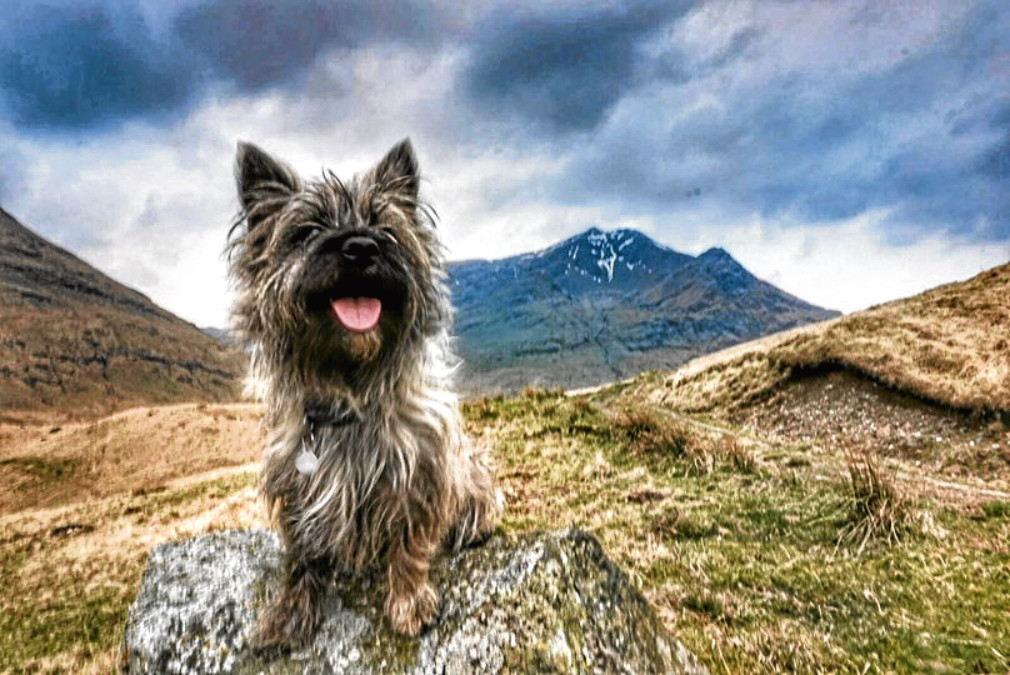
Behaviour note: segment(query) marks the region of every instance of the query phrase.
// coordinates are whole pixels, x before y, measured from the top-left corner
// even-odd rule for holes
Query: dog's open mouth
[[[339,323],[346,329],[353,332],[366,332],[372,330],[378,324],[382,309],[382,304],[379,299],[370,297],[344,297],[331,300],[333,314]]]

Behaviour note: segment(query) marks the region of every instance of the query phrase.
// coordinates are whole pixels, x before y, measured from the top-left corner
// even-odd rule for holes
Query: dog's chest
[[[313,482],[330,489],[335,485],[350,487],[360,498],[376,492],[403,491],[408,489],[418,464],[427,464],[438,451],[437,432],[433,425],[425,424],[391,415],[359,416],[350,422],[333,425],[321,425],[309,431],[307,447],[318,459],[316,471],[320,473]]]

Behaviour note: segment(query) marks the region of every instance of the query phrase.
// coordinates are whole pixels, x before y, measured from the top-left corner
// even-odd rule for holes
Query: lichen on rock
[[[647,604],[591,536],[576,529],[496,538],[481,547],[436,559],[431,576],[442,597],[438,621],[416,640],[395,634],[381,613],[383,585],[380,575],[364,576],[336,575],[327,598],[324,621],[311,644],[283,655],[258,653],[248,645],[259,612],[278,589],[282,552],[277,535],[263,531],[228,531],[163,545],[152,551],[138,597],[130,609],[122,650],[123,669],[132,673],[474,673],[546,672],[705,673],[693,656],[664,629]]]

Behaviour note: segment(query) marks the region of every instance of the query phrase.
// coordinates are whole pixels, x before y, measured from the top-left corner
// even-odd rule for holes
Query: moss
[[[10,467],[28,480],[14,481],[17,490],[36,489],[45,484],[67,479],[74,475],[79,465],[79,461],[74,459],[51,458],[36,456],[25,456],[0,460],[0,467]]]
[[[1010,501],[996,500],[985,502],[980,505],[981,510],[985,518],[994,519],[1010,519]]]
[[[26,669],[33,661],[72,650],[86,658],[100,654],[118,641],[132,597],[132,589],[117,587],[88,588],[84,580],[63,578],[65,591],[51,601],[17,603],[0,613],[0,671]]]

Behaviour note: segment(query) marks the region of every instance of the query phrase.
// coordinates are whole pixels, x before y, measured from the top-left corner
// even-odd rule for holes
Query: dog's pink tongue
[[[365,332],[375,327],[379,320],[381,312],[381,301],[375,298],[358,297],[358,298],[344,297],[332,301],[332,307],[336,316],[342,325],[349,330],[359,332]]]

